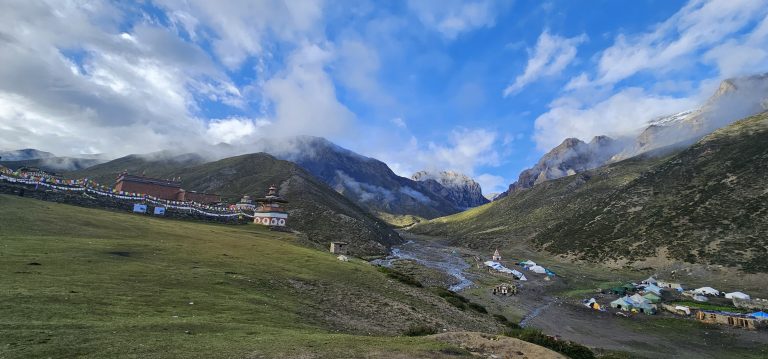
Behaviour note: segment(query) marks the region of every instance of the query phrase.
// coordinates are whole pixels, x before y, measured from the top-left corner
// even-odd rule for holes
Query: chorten
[[[289,202],[279,196],[275,184],[269,187],[266,197],[254,199],[257,204],[254,214],[254,223],[271,226],[285,226],[287,221],[288,215],[283,205]]]
[[[492,256],[492,260],[495,261],[501,261],[502,258],[500,253],[497,248]]]

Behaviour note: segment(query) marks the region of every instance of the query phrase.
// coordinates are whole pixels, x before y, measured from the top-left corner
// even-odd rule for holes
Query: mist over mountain
[[[515,191],[526,189],[543,182],[571,175],[601,166],[605,164],[622,160],[657,149],[671,146],[682,147],[688,146],[704,136],[743,117],[755,114],[768,109],[768,73],[728,79],[721,82],[714,94],[699,108],[651,120],[648,125],[638,134],[629,138],[612,139],[606,136],[596,136],[588,144],[576,138],[569,138],[543,156],[535,166],[521,172],[517,181],[511,184],[508,190],[496,198],[502,198]]]
[[[12,150],[0,151],[0,160],[5,161],[21,161],[28,160],[49,158],[56,157],[53,153],[42,151],[35,149],[28,148],[26,149]]]

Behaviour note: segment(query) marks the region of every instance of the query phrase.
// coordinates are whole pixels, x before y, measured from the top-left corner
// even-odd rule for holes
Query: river
[[[456,292],[460,291],[472,285],[473,283],[464,272],[471,267],[455,248],[443,244],[437,240],[409,239],[406,243],[392,248],[390,255],[383,259],[379,259],[372,262],[375,264],[390,267],[395,260],[411,260],[423,266],[441,271],[455,278],[458,281],[447,289]]]

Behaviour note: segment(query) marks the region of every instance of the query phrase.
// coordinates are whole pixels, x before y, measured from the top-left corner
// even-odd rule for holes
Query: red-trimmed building
[[[176,201],[192,201],[200,203],[214,203],[221,202],[221,195],[190,191],[182,190],[180,181],[153,178],[142,176],[137,176],[123,173],[117,178],[114,189],[118,192],[137,193],[149,195],[160,199]]]

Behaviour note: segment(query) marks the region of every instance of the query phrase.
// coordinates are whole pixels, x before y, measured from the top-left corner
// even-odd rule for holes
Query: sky
[[[638,132],[650,119],[698,107],[716,88],[721,79],[768,71],[768,0],[632,0],[552,1],[430,0],[394,1],[251,0],[43,1],[9,0],[0,3],[0,149],[38,148],[60,155],[106,154],[113,157],[169,149],[191,151],[223,142],[245,149],[262,137],[323,136],[346,148],[386,162],[395,172],[406,177],[419,170],[455,170],[474,177],[487,193],[502,191],[546,152],[570,136],[588,141],[595,135],[626,136]]]

